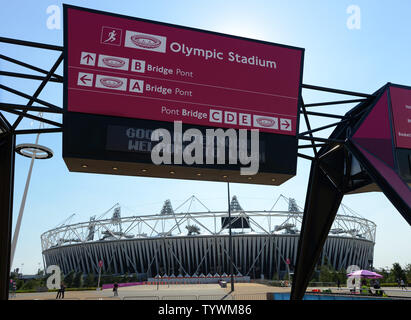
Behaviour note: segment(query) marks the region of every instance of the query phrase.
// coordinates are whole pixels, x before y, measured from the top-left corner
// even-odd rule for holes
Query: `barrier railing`
[[[267,294],[265,293],[253,293],[251,294],[235,294],[234,296],[234,300],[267,300]]]
[[[164,296],[160,299],[165,300],[198,300],[198,296],[196,295],[185,295],[177,296],[172,295],[174,296]]]
[[[185,295],[161,296],[163,297],[155,296],[124,296],[122,300],[267,300],[267,296],[266,293],[252,293],[248,294],[236,294],[230,295],[232,294],[222,295]]]
[[[196,300],[233,300],[233,296],[231,295],[198,295],[198,299]]]
[[[127,296],[123,297],[123,300],[159,300],[159,297],[157,296]]]

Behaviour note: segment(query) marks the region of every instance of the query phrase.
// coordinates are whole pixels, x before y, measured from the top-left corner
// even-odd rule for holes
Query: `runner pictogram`
[[[104,42],[104,43],[108,42],[112,42],[116,41],[117,38],[116,37],[117,35],[115,30],[111,30],[113,31],[109,32],[109,36]]]
[[[102,29],[100,42],[103,44],[107,44],[111,45],[120,46],[121,44],[122,33],[122,29],[107,26],[103,26]]]

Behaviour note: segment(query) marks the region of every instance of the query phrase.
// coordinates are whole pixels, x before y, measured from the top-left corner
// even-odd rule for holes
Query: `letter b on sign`
[[[58,289],[60,288],[61,280],[61,272],[59,266],[55,265],[51,265],[47,268],[46,272],[47,274],[51,273],[51,277],[50,275],[47,279],[46,285],[48,289]]]

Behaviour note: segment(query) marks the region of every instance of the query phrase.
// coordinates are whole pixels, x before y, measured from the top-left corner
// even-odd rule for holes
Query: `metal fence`
[[[123,300],[267,300],[267,293],[250,293],[248,294],[242,294],[210,295],[180,295],[156,296],[127,296],[123,297]]]

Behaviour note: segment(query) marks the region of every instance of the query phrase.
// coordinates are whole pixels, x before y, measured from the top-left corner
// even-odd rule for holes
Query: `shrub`
[[[97,282],[96,277],[94,273],[89,273],[85,279],[84,280],[84,284],[83,282],[84,287],[93,287],[97,286]]]

